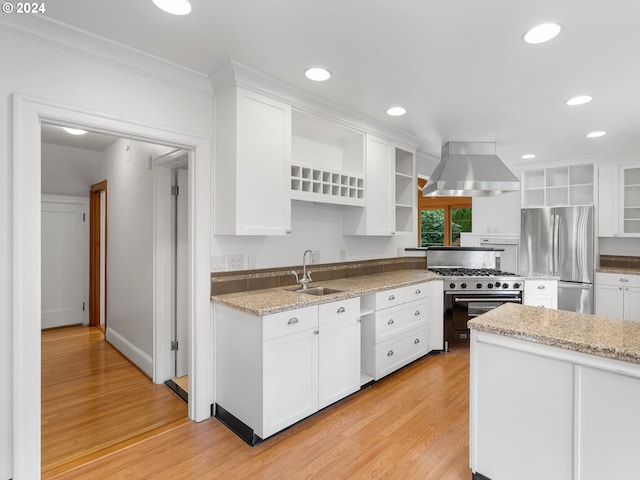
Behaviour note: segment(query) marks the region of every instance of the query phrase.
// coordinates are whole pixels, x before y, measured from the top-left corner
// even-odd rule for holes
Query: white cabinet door
[[[323,408],[359,390],[360,386],[360,324],[356,317],[348,321],[321,327],[319,342],[319,409]]]
[[[367,134],[366,138],[365,185],[365,209],[353,207],[345,211],[344,222],[344,233],[348,235],[363,235],[382,236],[395,234],[395,176],[394,172],[395,154],[395,146],[390,142]]]
[[[620,236],[632,237],[636,237],[640,236],[640,165],[632,165],[620,166],[620,177],[618,189],[620,197],[619,210],[619,226]]]
[[[237,235],[284,235],[290,233],[291,226],[290,209],[291,143],[291,106],[267,97],[238,88],[229,88],[217,93],[216,102],[216,150],[214,174],[214,233]]]
[[[608,166],[603,166],[598,169],[598,232],[599,237],[614,237],[618,236],[618,197],[616,193],[618,189],[618,165],[610,165]]]
[[[623,318],[624,314],[623,288],[618,286],[603,284],[596,284],[595,289],[595,311],[596,315],[607,316],[618,318]]]
[[[634,377],[587,367],[579,367],[580,381],[575,383],[578,387],[578,427],[576,430],[578,437],[576,444],[578,448],[577,461],[578,478],[582,480],[629,479],[638,477],[637,447],[640,428],[640,417],[637,413],[638,400],[640,396],[640,381]]]
[[[624,290],[624,319],[629,320],[640,321],[640,288],[636,287],[625,287]]]
[[[499,346],[479,342],[472,344],[471,373],[472,377],[470,414],[475,430],[471,432],[471,469],[494,480],[507,479],[531,480],[546,479],[573,479],[574,391],[574,368],[572,364]]]
[[[265,438],[318,411],[318,329],[311,329],[264,342],[263,351],[263,430],[259,436]]]

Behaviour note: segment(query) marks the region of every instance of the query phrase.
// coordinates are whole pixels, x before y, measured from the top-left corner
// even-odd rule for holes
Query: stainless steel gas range
[[[523,278],[512,272],[505,272],[498,269],[500,249],[477,247],[428,247],[427,252],[427,269],[444,277],[444,330],[445,350],[469,339],[468,320],[508,302],[522,303]]]

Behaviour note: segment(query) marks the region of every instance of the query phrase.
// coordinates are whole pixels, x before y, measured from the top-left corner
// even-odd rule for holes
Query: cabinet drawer
[[[378,310],[390,307],[396,305],[401,304],[405,302],[405,287],[396,288],[375,293],[375,309]]]
[[[555,309],[554,304],[553,297],[545,296],[530,296],[525,299],[524,305],[548,308]]]
[[[424,302],[417,301],[404,305],[400,306],[376,313],[375,324],[375,344],[380,343],[386,340],[401,334],[409,330],[417,327],[426,322],[426,306]]]
[[[356,319],[360,316],[360,297],[353,298],[319,305],[319,325],[322,326],[328,325],[334,323],[343,322],[348,323]]]
[[[409,302],[415,300],[427,298],[429,294],[431,286],[428,282],[424,283],[413,285],[408,286],[404,288],[405,292],[405,301]]]
[[[557,281],[541,280],[525,280],[524,285],[524,290],[525,296],[534,295],[543,295],[557,293]]]
[[[376,350],[376,380],[392,372],[418,358],[424,355],[428,352],[428,329],[426,327],[414,331],[392,342],[379,346]]]
[[[596,284],[603,285],[607,285],[627,287],[640,287],[640,275],[619,274],[615,273],[603,273],[597,272],[595,277],[596,281]]]
[[[262,340],[267,340],[317,327],[318,325],[318,305],[271,314],[263,316],[263,331]]]

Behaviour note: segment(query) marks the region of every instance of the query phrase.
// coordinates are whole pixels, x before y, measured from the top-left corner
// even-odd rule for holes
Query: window
[[[460,245],[460,233],[472,231],[472,197],[423,197],[418,190],[419,234],[419,246],[423,247],[430,246],[453,246]],[[425,180],[419,179],[420,188],[425,185]]]

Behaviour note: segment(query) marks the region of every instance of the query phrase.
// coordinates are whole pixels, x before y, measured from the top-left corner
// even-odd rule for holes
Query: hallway
[[[187,417],[187,405],[164,385],[156,385],[116,350],[104,340],[104,335],[98,329],[84,326],[73,326],[42,331],[42,478],[46,479],[100,457],[123,448],[189,421]]]

